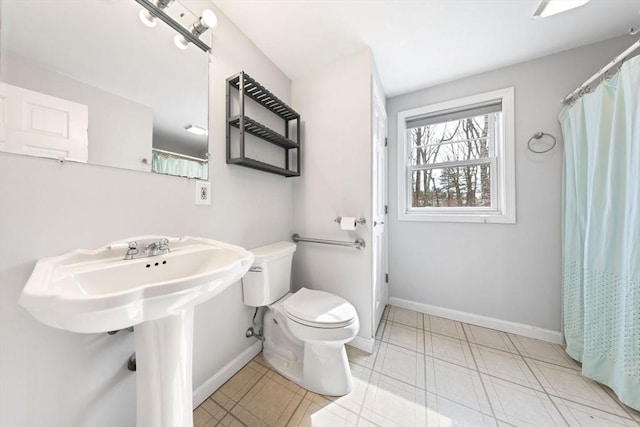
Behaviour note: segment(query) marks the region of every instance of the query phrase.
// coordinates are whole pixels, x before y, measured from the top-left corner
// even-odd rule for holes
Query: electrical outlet
[[[211,205],[211,183],[204,181],[196,181],[196,190],[195,201],[196,205]]]

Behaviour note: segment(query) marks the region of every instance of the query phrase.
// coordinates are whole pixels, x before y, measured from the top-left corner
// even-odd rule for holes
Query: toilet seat
[[[284,301],[283,306],[286,316],[291,320],[306,326],[317,328],[329,329],[346,327],[351,325],[357,317],[356,309],[349,302],[342,298],[327,292],[312,290],[303,287]]]

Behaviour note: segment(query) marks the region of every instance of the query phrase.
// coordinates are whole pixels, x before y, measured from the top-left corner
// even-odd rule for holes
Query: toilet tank
[[[285,295],[290,291],[292,256],[296,249],[296,245],[294,243],[282,241],[249,250],[254,254],[255,259],[253,265],[247,273],[242,279],[243,297],[243,301],[245,305],[257,307],[269,305],[273,303]]]

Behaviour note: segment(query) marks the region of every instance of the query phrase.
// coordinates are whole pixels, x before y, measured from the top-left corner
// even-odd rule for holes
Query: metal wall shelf
[[[227,124],[226,128],[227,164],[234,164],[288,177],[300,176],[300,115],[243,71],[228,78],[226,91],[227,101]],[[282,148],[284,152],[284,168],[254,159],[245,156],[245,137],[247,133],[267,142]],[[277,132],[245,115],[245,97],[248,97],[284,121],[284,135]],[[231,127],[239,128],[239,156],[231,158]],[[231,89],[237,90],[239,95],[239,114],[232,115],[232,104]],[[296,170],[290,166],[290,150],[295,150],[296,162]],[[295,122],[295,141],[289,138],[291,120]]]
[[[299,144],[281,135],[267,127],[245,115],[244,118],[244,130],[249,133],[257,137],[286,149],[298,148]],[[239,129],[241,118],[240,116],[235,116],[228,119],[230,125]]]
[[[246,158],[237,158],[231,159],[226,162],[229,164],[234,164],[247,167],[280,175],[287,177],[291,177],[300,176],[299,172],[293,171],[275,166],[270,164],[253,159],[245,157]]]
[[[293,109],[283,102],[246,73],[241,71],[240,73],[228,79],[229,85],[238,90],[242,87],[246,96],[248,96],[257,102],[281,117],[285,120],[293,120],[299,118],[299,115]],[[244,81],[244,85],[240,86],[240,81]]]

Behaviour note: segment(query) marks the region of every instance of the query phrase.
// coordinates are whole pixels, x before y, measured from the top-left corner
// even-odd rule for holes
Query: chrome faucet
[[[169,243],[168,239],[162,238],[157,242],[153,242],[147,245],[143,251],[138,250],[138,242],[134,241],[130,242],[128,249],[125,255],[124,259],[127,260],[135,259],[145,257],[151,257],[166,254],[170,252]]]

